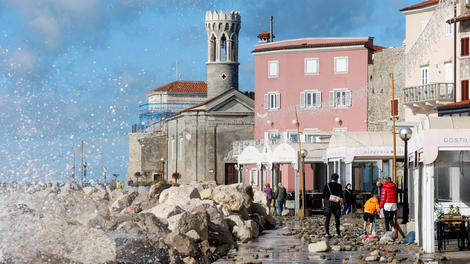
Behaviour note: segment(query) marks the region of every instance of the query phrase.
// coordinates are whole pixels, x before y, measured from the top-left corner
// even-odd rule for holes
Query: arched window
[[[214,34],[212,34],[210,39],[209,46],[209,62],[215,62],[216,60],[216,38]]]
[[[222,34],[222,36],[220,40],[220,44],[221,50],[220,55],[221,53],[221,61],[227,61],[227,50],[228,52],[227,45],[227,39],[225,35],[226,34]]]

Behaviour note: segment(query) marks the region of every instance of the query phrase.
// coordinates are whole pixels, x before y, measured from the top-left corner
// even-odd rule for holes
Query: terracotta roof
[[[264,39],[269,39],[270,37],[270,33],[268,32],[261,32],[257,37],[257,38]],[[275,36],[273,33],[273,38],[275,38]]]
[[[146,93],[148,94],[154,92],[193,92],[206,93],[207,91],[207,83],[203,81],[175,81],[150,91]]]
[[[231,89],[228,90],[214,97],[202,102],[198,104],[182,110],[171,115],[169,116],[175,116],[183,112],[196,111],[206,111],[203,109],[194,109],[211,101],[215,99],[221,95],[226,93],[227,92],[231,90]]]
[[[332,43],[317,44],[295,45],[285,46],[268,48],[256,49],[252,51],[252,53],[268,51],[279,50],[296,49],[315,48],[330,47],[349,46],[360,45],[364,45],[369,42],[365,41],[362,41],[358,42],[352,42]]]
[[[428,1],[421,2],[421,3],[406,7],[400,10],[401,11],[406,11],[410,10],[417,9],[429,6],[435,4],[436,4],[440,1],[438,0],[426,0]]]
[[[380,51],[386,49],[388,48],[386,48],[381,46],[373,45],[374,52],[375,51]]]
[[[453,23],[461,21],[470,20],[470,12],[466,12],[468,13],[465,13],[454,18],[452,18],[446,21],[446,22],[451,24],[452,23]]]
[[[440,110],[441,110],[449,108],[458,108],[462,106],[470,106],[470,100],[464,100],[459,102],[453,103],[449,103],[451,104],[442,105],[435,108],[438,108]]]

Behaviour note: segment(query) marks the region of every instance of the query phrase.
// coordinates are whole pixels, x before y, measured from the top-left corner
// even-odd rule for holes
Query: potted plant
[[[181,178],[181,174],[177,172],[174,172],[172,175],[172,177],[175,181],[176,185],[177,184],[177,180]]]

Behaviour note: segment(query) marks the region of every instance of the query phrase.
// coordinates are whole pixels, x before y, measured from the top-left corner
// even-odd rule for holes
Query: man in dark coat
[[[382,186],[382,182],[380,178],[378,178],[377,177],[375,185],[374,183],[371,190],[371,197],[374,197],[376,194],[379,198],[379,203],[380,201]],[[376,219],[380,219],[380,215],[378,214],[376,214]]]
[[[324,210],[324,214],[326,217],[325,221],[325,225],[326,237],[332,237],[329,233],[329,226],[331,215],[332,214],[334,215],[336,224],[336,236],[340,236],[340,222],[341,210],[344,209],[344,202],[342,190],[342,186],[338,183],[339,176],[336,172],[331,175],[331,182],[326,184],[323,191],[322,198],[322,205]],[[336,202],[330,201],[330,195],[340,196],[341,200],[340,202]]]
[[[278,204],[279,212],[279,216],[283,216],[282,215],[283,208],[286,202],[287,193],[285,188],[280,181],[278,184],[278,188],[277,188],[275,193],[277,202]]]

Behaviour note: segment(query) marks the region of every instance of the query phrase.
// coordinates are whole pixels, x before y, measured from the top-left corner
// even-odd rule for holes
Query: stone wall
[[[392,122],[391,113],[392,88],[391,75],[391,71],[396,64],[404,58],[405,47],[402,47],[385,49],[380,52],[373,53],[373,64],[369,65],[368,105],[368,131],[392,131],[392,127],[386,124]],[[403,90],[405,82],[405,74],[402,70],[394,69],[394,88],[395,99],[398,99],[398,116],[396,116],[396,122],[405,122],[405,111],[402,103],[403,95]],[[404,68],[402,67],[394,67],[397,68]]]
[[[239,63],[235,62],[217,62],[215,63],[207,63],[207,98],[212,98],[230,89],[238,90],[239,86]]]
[[[466,79],[470,78],[470,57],[467,56],[466,58],[462,59],[460,59],[460,73],[461,79]],[[460,36],[461,38],[470,37],[470,21],[464,21],[460,22]],[[460,51],[458,49],[457,54],[460,54]],[[458,82],[456,87],[460,87]]]
[[[224,162],[230,161],[237,162],[231,155],[233,146],[233,141],[253,139],[254,131],[254,125],[219,125],[215,126],[214,124],[232,119],[240,118],[240,116],[220,116],[188,115],[178,121],[178,124],[173,121],[169,122],[168,152],[169,162],[169,170],[170,174],[177,171],[181,174],[181,179],[177,182],[185,184],[202,181],[209,182],[224,183]],[[173,147],[171,142],[177,138],[177,144]],[[182,142],[182,147],[179,146]]]

